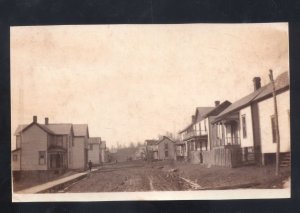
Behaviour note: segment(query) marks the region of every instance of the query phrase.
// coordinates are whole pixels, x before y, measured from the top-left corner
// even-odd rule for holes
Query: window
[[[242,120],[242,124],[243,138],[247,138],[247,133],[246,120],[246,116],[244,115],[243,114],[241,118]]]
[[[46,156],[45,151],[39,151],[39,165],[44,165],[46,161],[45,158],[45,154]]]
[[[207,131],[206,120],[204,120],[204,125],[205,133]]]
[[[89,146],[90,151],[91,150],[93,150],[93,145],[91,143]]]
[[[63,146],[63,136],[57,136],[57,138],[56,145],[59,146]]]
[[[18,156],[19,155],[15,154],[13,156],[13,161],[17,161],[18,160]]]
[[[275,121],[275,117],[273,114],[271,117],[271,121],[272,135],[273,143],[276,143],[277,141],[276,126]]]
[[[168,149],[168,143],[165,143],[165,149]]]
[[[168,151],[165,151],[165,157],[168,157]]]

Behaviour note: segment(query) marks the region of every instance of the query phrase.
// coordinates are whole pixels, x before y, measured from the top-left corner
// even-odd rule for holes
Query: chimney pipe
[[[220,105],[220,101],[215,101],[215,105],[216,107]]]
[[[254,77],[253,80],[254,87],[254,91],[259,90],[257,89],[261,88],[261,78],[259,77]]]
[[[33,122],[36,123],[37,123],[37,116],[33,116]]]
[[[45,119],[45,125],[48,125],[49,123],[49,118],[47,116]]]

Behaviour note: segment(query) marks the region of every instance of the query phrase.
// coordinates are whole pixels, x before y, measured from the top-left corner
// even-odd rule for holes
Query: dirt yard
[[[154,162],[150,163],[141,161],[128,162],[106,165],[91,174],[86,178],[66,188],[64,192],[103,192],[146,191],[198,190],[246,188],[282,188],[284,183],[290,176],[290,169],[286,167],[281,169],[281,173],[277,178],[274,174],[274,166],[261,167],[255,166],[251,166],[236,168],[212,167],[208,168],[201,165],[194,165],[182,162],[182,163],[167,161]]]

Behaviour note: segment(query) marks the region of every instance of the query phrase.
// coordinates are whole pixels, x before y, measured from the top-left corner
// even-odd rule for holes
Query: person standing
[[[91,160],[89,160],[88,165],[88,166],[91,173],[92,168],[92,164]]]

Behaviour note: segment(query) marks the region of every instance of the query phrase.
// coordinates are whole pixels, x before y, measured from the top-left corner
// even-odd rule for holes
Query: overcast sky
[[[18,124],[31,123],[33,114],[38,116],[38,122],[44,123],[44,117],[49,117],[49,123],[88,123],[91,137],[99,136],[107,141],[107,145],[126,144],[153,138],[167,131],[176,132],[188,124],[197,106],[213,106],[215,100],[228,100],[232,102],[253,91],[252,77],[261,76],[263,85],[269,83],[268,70],[272,67],[275,76],[289,70],[288,41],[288,24],[243,24],[219,25],[199,24],[173,25],[104,25],[11,27],[11,75],[12,131],[15,131]]]

